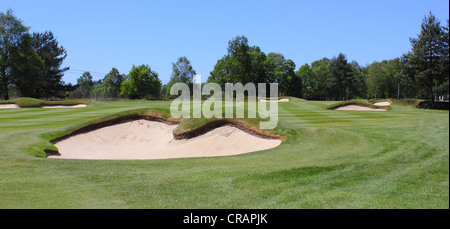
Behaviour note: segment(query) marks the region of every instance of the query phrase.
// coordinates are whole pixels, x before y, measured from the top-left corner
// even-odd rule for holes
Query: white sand
[[[374,103],[374,105],[379,106],[390,106],[391,104],[391,102],[387,101],[382,101]]]
[[[375,108],[369,107],[358,105],[345,105],[347,106],[343,106],[336,109],[334,110],[344,110],[361,111],[386,111],[385,109],[379,108]]]
[[[287,98],[281,98],[283,99],[275,100],[261,99],[260,98],[259,102],[289,102],[289,99]]]
[[[85,104],[78,104],[76,105],[53,105],[41,106],[41,108],[80,108],[88,106]]]
[[[14,104],[0,104],[0,109],[4,109],[15,108],[20,108],[18,105]]]
[[[273,148],[280,144],[282,140],[276,139],[266,139],[254,136],[235,127],[229,126],[225,126],[214,129],[204,134],[191,139],[179,140],[173,139],[173,131],[177,125],[170,125],[159,122],[143,120],[137,120],[114,125],[70,137],[55,144],[58,149],[61,156],[48,156],[48,158],[87,159],[113,159],[117,160],[138,159],[158,159],[177,158],[200,157],[225,156],[241,154]]]

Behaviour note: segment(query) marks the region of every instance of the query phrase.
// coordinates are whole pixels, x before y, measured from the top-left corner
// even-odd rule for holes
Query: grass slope
[[[22,108],[40,107],[41,106],[47,105],[51,106],[52,105],[71,105],[84,104],[88,104],[90,100],[82,100],[84,99],[77,100],[73,100],[53,101],[47,101],[33,98],[23,97],[21,98],[13,99],[4,101],[0,101],[0,104],[15,104]]]
[[[61,160],[36,157],[43,148],[52,146],[47,140],[59,132],[63,133],[82,124],[130,110],[147,109],[167,111],[171,102],[165,101],[106,101],[93,103],[82,109],[11,109],[0,110],[0,208],[449,208],[449,111],[441,111],[416,109],[394,104],[389,112],[344,111],[338,112],[326,109],[335,102],[297,101],[279,104],[279,124],[275,131],[289,137],[279,147],[264,151],[228,157],[130,161]]]

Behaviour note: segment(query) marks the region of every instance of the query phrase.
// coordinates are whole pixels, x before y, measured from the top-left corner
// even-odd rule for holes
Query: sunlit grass
[[[286,137],[286,141],[274,149],[235,156],[204,158],[126,161],[72,160],[45,159],[42,149],[54,147],[47,140],[86,124],[111,117],[150,109],[165,116],[169,112],[170,101],[93,101],[86,108],[44,109],[36,108],[6,109],[0,110],[0,208],[449,208],[449,112],[409,108],[395,102],[387,112],[327,110],[328,106],[337,102],[321,102],[300,100],[279,104],[279,123],[274,131]],[[190,120],[191,128],[203,124],[206,120]],[[257,124],[258,120],[249,120]]]

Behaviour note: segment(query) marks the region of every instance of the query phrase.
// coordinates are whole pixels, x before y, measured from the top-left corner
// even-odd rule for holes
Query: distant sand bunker
[[[78,104],[76,105],[50,105],[40,106],[40,108],[80,108],[88,106],[85,104]],[[0,109],[18,108],[21,108],[17,105],[15,104],[0,104]]]
[[[381,102],[377,102],[372,105],[381,106],[390,106],[391,104],[391,102],[389,101],[379,101]]]
[[[281,139],[268,139],[255,136],[241,130],[232,126],[225,126],[219,127],[199,136],[190,139],[176,140],[173,137],[173,131],[177,126],[154,121],[150,121],[141,119],[113,125],[70,137],[55,144],[59,151],[60,155],[49,155],[48,158],[83,159],[111,159],[116,160],[139,159],[157,159],[178,158],[224,156],[234,155],[269,149],[277,146],[281,143]]]
[[[366,106],[358,105],[345,105],[347,106],[342,106],[335,109],[336,110],[343,110],[360,111],[386,111],[385,109],[381,108],[375,108]]]
[[[88,106],[85,104],[78,104],[76,105],[51,105],[41,106],[41,108],[80,108]]]
[[[283,99],[275,100],[261,99],[260,98],[259,102],[289,102],[289,99],[287,98],[281,98]]]
[[[14,104],[0,104],[0,109],[5,109],[16,108],[20,108],[18,105]]]

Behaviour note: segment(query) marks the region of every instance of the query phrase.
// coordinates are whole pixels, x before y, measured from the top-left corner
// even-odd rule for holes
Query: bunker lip
[[[175,125],[181,123],[178,121],[168,120],[160,117],[154,116],[135,114],[137,115],[129,115],[115,118],[104,121],[99,122],[88,125],[75,130],[70,133],[54,139],[50,140],[51,144],[55,144],[58,142],[66,139],[70,137],[88,132],[108,126],[127,122],[142,119],[152,121],[156,121],[161,122],[167,124]]]
[[[258,129],[254,129],[246,126],[238,121],[229,119],[217,119],[219,120],[214,120],[192,130],[185,131],[178,133],[172,132],[172,138],[175,140],[189,140],[209,133],[219,128],[225,128],[228,126],[234,127],[254,137],[257,137],[261,139],[274,140],[279,140],[279,144],[284,140],[281,136],[265,133]],[[70,133],[54,139],[50,140],[51,144],[56,144],[67,139],[74,136],[91,132],[102,128],[139,120],[144,120],[158,122],[170,125],[177,125],[182,122],[178,120],[169,120],[159,117],[139,114],[137,115],[130,115],[99,122],[85,126],[75,130]],[[61,156],[60,152],[48,149],[45,150],[46,157],[56,157]],[[149,159],[147,158],[129,158],[129,160]],[[197,157],[208,157],[212,155],[207,155],[205,156],[194,156]],[[218,155],[216,156],[236,155],[234,154],[227,154],[225,155]],[[162,158],[150,158],[153,159],[164,159]],[[260,150],[248,151],[251,152],[258,151]],[[80,160],[84,158],[76,158]],[[128,158],[120,158],[124,160]]]
[[[229,125],[237,128],[247,133],[261,138],[272,139],[281,139],[280,136],[262,132],[261,130],[257,129],[253,129],[246,126],[242,123],[232,119],[228,119],[223,118],[219,119],[213,120],[204,125],[196,128],[192,130],[180,132],[181,133],[175,132],[174,135],[174,139],[179,140],[184,139],[188,139],[196,137],[204,134],[210,131],[223,126]]]

